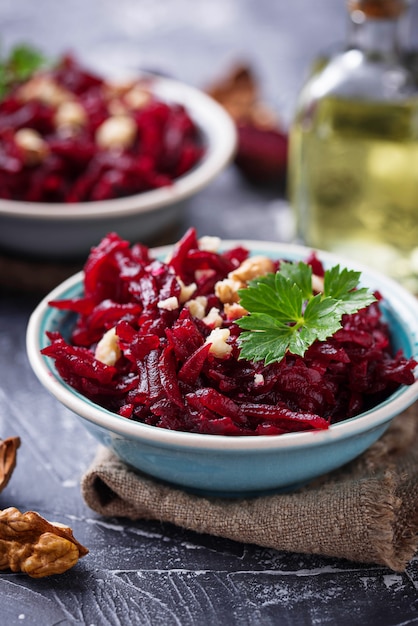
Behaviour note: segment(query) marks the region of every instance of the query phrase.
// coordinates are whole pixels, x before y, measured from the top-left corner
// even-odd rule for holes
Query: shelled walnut
[[[17,508],[11,507],[0,511],[0,570],[10,569],[14,572],[23,572],[34,578],[38,578],[64,572],[76,564],[79,559],[87,554],[88,550],[74,538],[71,528],[58,523],[51,523],[35,512],[31,511],[22,514]],[[17,450],[21,443],[19,437],[12,437],[0,441],[0,492],[5,488],[16,465]]]
[[[273,128],[277,126],[277,120],[275,114],[271,108],[261,101],[258,84],[253,71],[250,67],[243,64],[232,68],[228,74],[209,88],[208,93],[226,109],[234,120],[238,122],[247,123],[260,128]]]
[[[270,184],[284,186],[287,168],[288,137],[273,108],[264,102],[257,78],[252,68],[244,64],[240,64],[234,68],[222,79],[208,88],[207,92],[227,110],[236,124],[238,135],[238,144],[235,163],[244,176],[250,181],[256,184]]]
[[[87,554],[88,550],[75,539],[70,528],[61,524],[49,522],[37,513],[32,511],[22,513],[13,506],[0,512],[0,569],[10,569],[14,572],[23,572],[34,578],[39,578],[55,574],[60,574],[74,566],[80,558]]]
[[[6,487],[9,481],[16,464],[16,454],[21,442],[19,437],[10,437],[0,441],[0,492]]]

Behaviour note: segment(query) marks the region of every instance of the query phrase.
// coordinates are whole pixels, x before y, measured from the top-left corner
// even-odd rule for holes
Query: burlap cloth
[[[206,533],[284,551],[317,554],[360,562],[380,564],[399,572],[403,571],[418,549],[418,403],[396,418],[384,436],[359,458],[339,470],[327,475],[294,493],[285,493],[248,499],[229,499],[202,497],[163,484],[145,475],[132,471],[111,452],[101,446],[92,465],[81,479],[82,494],[88,506],[101,515],[168,522],[201,533]]]

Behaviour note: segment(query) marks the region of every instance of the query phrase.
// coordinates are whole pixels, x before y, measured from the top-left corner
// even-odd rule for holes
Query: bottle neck
[[[368,13],[367,10],[356,9],[350,11],[350,28],[348,40],[348,44],[349,48],[355,48],[360,50],[371,59],[382,60],[392,60],[398,58],[401,50],[400,37],[400,18],[403,12],[396,14],[376,15]]]

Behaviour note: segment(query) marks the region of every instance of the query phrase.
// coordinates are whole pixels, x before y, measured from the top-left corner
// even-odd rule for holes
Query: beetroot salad
[[[71,203],[103,200],[126,196],[169,185],[196,165],[204,153],[201,133],[183,105],[162,101],[153,92],[152,79],[137,80],[121,85],[115,85],[85,69],[71,56],[64,56],[54,67],[37,71],[26,80],[13,85],[0,100],[0,198],[33,202]]]
[[[325,341],[314,341],[303,357],[289,352],[278,362],[252,361],[240,358],[240,329],[236,321],[246,315],[237,292],[256,276],[278,271],[283,260],[251,255],[243,246],[219,252],[219,239],[212,237],[198,238],[194,229],[189,229],[173,249],[170,257],[164,261],[155,259],[148,248],[140,244],[131,245],[112,232],[92,250],[84,268],[84,294],[78,298],[50,302],[50,306],[75,313],[76,321],[69,339],[56,332],[48,332],[50,344],[41,351],[54,360],[58,372],[67,383],[90,400],[123,417],[157,427],[188,432],[223,435],[278,435],[290,432],[322,429],[375,406],[400,386],[414,383],[415,361],[391,350],[389,329],[382,316],[377,293],[375,302],[355,313],[343,315],[341,328]],[[304,263],[312,266],[314,280],[320,284],[325,269],[314,254]]]

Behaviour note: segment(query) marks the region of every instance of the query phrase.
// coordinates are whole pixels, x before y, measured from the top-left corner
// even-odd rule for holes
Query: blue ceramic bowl
[[[116,415],[88,400],[70,387],[58,376],[52,360],[41,355],[40,350],[49,343],[44,333],[49,330],[59,330],[67,337],[74,322],[74,316],[48,306],[48,300],[64,299],[81,295],[83,275],[79,273],[65,281],[40,302],[30,319],[27,331],[27,351],[32,368],[44,387],[64,405],[75,413],[99,442],[110,448],[127,464],[156,478],[198,493],[226,496],[250,496],[267,492],[292,489],[341,466],[361,454],[384,433],[393,418],[413,403],[418,397],[418,382],[400,388],[389,398],[373,409],[331,426],[327,431],[293,433],[276,436],[233,437],[176,432],[141,424]],[[394,349],[402,349],[407,357],[418,358],[418,301],[397,283],[369,269],[327,253],[318,253],[326,268],[338,264],[362,271],[362,284],[380,291],[384,298],[383,313],[391,328]],[[251,253],[292,260],[305,260],[310,250],[299,246],[272,243],[225,241],[224,248],[241,243],[250,249]],[[164,256],[169,249],[155,249],[155,256]]]

